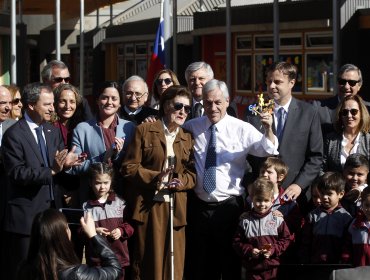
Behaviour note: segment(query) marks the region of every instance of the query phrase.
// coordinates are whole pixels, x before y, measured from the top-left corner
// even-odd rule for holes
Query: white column
[[[60,0],[55,0],[56,10],[56,58],[57,60],[61,60],[61,49],[60,51],[61,45],[61,26],[60,15]]]
[[[17,77],[16,73],[17,73],[16,65],[17,61],[16,56],[16,36],[17,32],[16,25],[16,0],[12,0],[11,3],[11,83],[16,85],[17,81]]]
[[[80,0],[80,86],[79,91],[80,89],[80,93],[83,97],[84,91],[84,0]]]

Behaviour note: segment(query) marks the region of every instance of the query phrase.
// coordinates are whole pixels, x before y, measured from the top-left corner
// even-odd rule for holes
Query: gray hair
[[[225,99],[228,99],[229,97],[229,92],[226,83],[222,81],[215,79],[213,79],[209,81],[203,86],[202,90],[203,98],[209,92],[217,88],[219,88],[222,92]]]
[[[127,79],[125,81],[122,86],[122,91],[123,91],[127,84],[132,81],[139,81],[143,82],[145,91],[146,92],[148,93],[148,87],[146,81],[141,77],[137,75],[132,75],[134,76],[131,76]]]
[[[361,71],[356,65],[352,64],[345,64],[339,69],[338,74],[338,78],[339,78],[345,73],[351,71],[357,71],[359,78],[359,82],[358,82],[361,87],[363,82],[362,78],[362,74]]]
[[[214,74],[211,66],[207,63],[203,61],[201,61],[192,63],[186,68],[185,73],[185,78],[187,83],[189,84],[189,79],[191,74],[196,71],[202,68],[204,68],[206,71],[209,78],[212,79],[214,78]]]
[[[42,90],[46,90],[52,93],[52,90],[50,86],[44,83],[36,82],[35,83],[31,83],[26,85],[23,90],[22,95],[22,102],[26,109],[28,104],[35,104],[39,99]]]
[[[68,69],[67,65],[63,62],[59,60],[52,60],[44,67],[41,73],[42,81],[45,83],[50,81],[52,77],[52,70],[53,68],[64,69]]]

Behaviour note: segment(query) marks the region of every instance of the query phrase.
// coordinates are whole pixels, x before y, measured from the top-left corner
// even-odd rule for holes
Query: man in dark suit
[[[274,99],[275,103],[274,114],[274,128],[279,141],[279,155],[289,168],[289,172],[283,183],[284,192],[282,196],[289,200],[298,198],[303,205],[307,199],[303,196],[299,194],[308,187],[319,173],[323,154],[323,142],[318,111],[315,107],[308,103],[295,99],[292,95],[292,90],[296,81],[297,71],[296,67],[286,62],[274,63],[268,70],[267,75],[267,88],[269,97]],[[258,129],[262,128],[260,121],[258,117],[248,118],[252,124]],[[259,169],[259,165],[254,164],[254,168]]]
[[[8,200],[6,205],[4,221],[4,229],[6,233],[5,241],[7,250],[7,270],[10,274],[7,279],[13,279],[19,262],[26,258],[28,249],[32,222],[35,215],[40,212],[51,207],[57,207],[57,181],[55,177],[65,167],[70,167],[75,164],[80,164],[75,154],[64,149],[64,144],[59,130],[49,123],[54,112],[54,97],[51,88],[45,84],[35,83],[26,86],[22,96],[22,102],[25,108],[24,117],[9,128],[3,136],[2,143],[2,150],[3,160],[9,182],[7,189]]]
[[[201,61],[197,62],[193,62],[186,68],[185,73],[185,78],[189,89],[193,97],[192,102],[192,109],[190,113],[187,118],[187,120],[202,116],[204,115],[204,112],[202,96],[202,89],[205,84],[209,81],[214,78],[214,73],[211,67],[208,63]],[[236,110],[234,107],[236,105],[232,104],[227,109],[227,113],[233,117],[237,117]]]
[[[3,240],[4,233],[3,230],[3,220],[5,209],[5,204],[7,200],[5,185],[6,185],[6,181],[5,168],[2,161],[1,148],[1,142],[2,137],[7,129],[17,121],[9,118],[10,113],[12,109],[12,97],[8,89],[0,85],[0,180],[3,188],[0,192],[0,222],[1,226],[0,231],[0,240]],[[4,263],[3,252],[1,252],[1,263]]]
[[[158,114],[158,110],[145,106],[148,96],[148,87],[144,79],[139,76],[135,75],[130,77],[123,83],[122,88],[122,105],[120,113],[120,117],[133,122],[137,125],[141,124],[147,117],[156,117]]]
[[[322,130],[323,134],[325,135],[333,131],[333,125],[335,121],[336,117],[336,109],[338,105],[344,97],[358,94],[362,86],[363,81],[362,76],[361,70],[355,65],[351,64],[344,64],[338,72],[338,77],[337,81],[338,87],[338,94],[329,98],[322,100],[313,102],[313,105],[319,108],[319,112]],[[369,111],[369,104],[366,104],[368,109]]]

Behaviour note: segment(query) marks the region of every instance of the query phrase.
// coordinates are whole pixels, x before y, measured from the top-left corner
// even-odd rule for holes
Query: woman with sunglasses
[[[4,85],[9,91],[11,93],[12,99],[12,109],[10,113],[10,117],[13,119],[18,120],[22,117],[22,111],[23,105],[21,101],[21,96],[19,88],[16,85],[12,84],[10,85]]]
[[[130,198],[133,211],[133,219],[135,223],[135,240],[133,256],[133,279],[152,279],[161,280],[171,279],[171,272],[170,233],[173,232],[174,256],[174,279],[182,279],[184,266],[186,213],[187,195],[186,191],[193,188],[195,184],[195,173],[193,159],[193,140],[191,134],[181,128],[191,109],[191,95],[187,88],[180,86],[171,86],[163,93],[160,99],[159,119],[153,123],[143,123],[137,127],[134,139],[122,165],[122,172],[128,181],[127,192],[133,194]],[[174,206],[173,221],[173,228],[170,230],[170,205],[169,196],[173,196]]]
[[[322,172],[335,171],[342,173],[345,162],[349,155],[355,153],[360,153],[370,160],[370,117],[367,109],[362,99],[359,95],[351,95],[343,98],[337,108],[336,112],[335,131],[327,135],[324,140],[324,155]]]
[[[180,85],[180,84],[177,77],[175,73],[169,69],[163,69],[156,74],[153,85],[152,90],[151,102],[150,107],[154,108],[155,109],[159,109],[159,103],[160,97],[167,88],[174,85]]]

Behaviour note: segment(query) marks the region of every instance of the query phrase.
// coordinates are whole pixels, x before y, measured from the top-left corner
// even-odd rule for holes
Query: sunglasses
[[[65,83],[69,83],[71,79],[70,77],[54,77],[53,80],[54,82],[59,83],[61,83],[64,79]]]
[[[162,84],[164,81],[166,85],[168,85],[172,83],[172,79],[170,78],[167,78],[163,79],[157,79],[156,82],[157,85],[162,85]]]
[[[361,81],[357,80],[359,81],[353,80],[340,79],[342,78],[338,79],[338,84],[344,86],[348,83],[351,87],[353,87],[359,82]]]
[[[349,115],[350,112],[352,116],[356,116],[359,111],[358,109],[342,109],[341,112],[341,116],[346,117]]]
[[[12,105],[18,105],[20,103],[21,99],[19,98],[15,98],[17,99],[12,100]]]
[[[191,110],[191,106],[187,105],[182,104],[184,103],[175,102],[173,106],[176,111],[181,110],[183,107],[186,114],[189,114]]]

